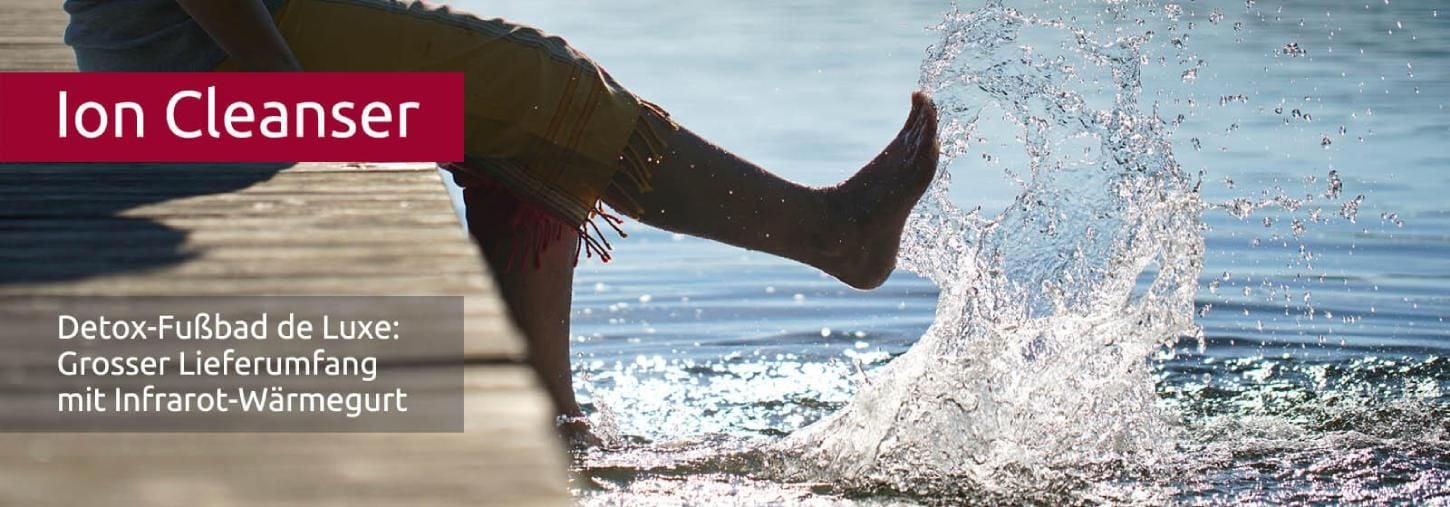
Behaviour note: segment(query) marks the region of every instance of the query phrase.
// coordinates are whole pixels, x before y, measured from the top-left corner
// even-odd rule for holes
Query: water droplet
[[[1364,199],[1364,195],[1358,195],[1355,199],[1343,203],[1339,211],[1339,215],[1353,223],[1357,223],[1356,219],[1359,208]]]

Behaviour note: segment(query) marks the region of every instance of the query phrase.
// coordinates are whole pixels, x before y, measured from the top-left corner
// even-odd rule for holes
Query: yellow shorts
[[[569,46],[563,39],[499,19],[483,19],[442,6],[389,0],[289,0],[275,16],[278,27],[305,71],[453,71],[465,74],[465,164],[448,167],[465,187],[471,179],[493,179],[522,197],[538,203],[567,224],[580,228],[597,213],[604,193],[619,181],[630,183],[623,195],[649,190],[649,165],[658,159],[660,140],[640,118],[646,112],[665,114],[629,93],[589,58]],[[639,209],[625,209],[624,213],[638,215]]]

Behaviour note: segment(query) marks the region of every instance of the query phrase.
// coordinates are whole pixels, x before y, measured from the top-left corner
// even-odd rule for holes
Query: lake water
[[[1103,326],[1072,327],[1077,343],[1047,331],[1017,344],[1010,336],[964,332],[951,315],[972,299],[904,270],[875,292],[856,292],[811,269],[765,255],[629,224],[610,265],[582,262],[576,276],[573,325],[576,387],[596,422],[614,434],[618,449],[579,453],[573,486],[584,503],[802,503],[1184,502],[1445,502],[1450,494],[1450,325],[1450,157],[1444,147],[1450,139],[1450,2],[1375,1],[1329,6],[1316,1],[1031,3],[1019,15],[1027,28],[1002,51],[1023,52],[1040,64],[1079,33],[1100,43],[1153,32],[1135,53],[1142,78],[1137,110],[1163,119],[1162,137],[1192,193],[1194,227],[1162,233],[1204,244],[1190,312],[1202,335],[1186,328],[1161,336],[1102,336]],[[868,160],[895,134],[923,75],[922,64],[951,5],[940,1],[852,2],[764,1],[470,1],[458,7],[539,26],[592,55],[631,90],[667,108],[680,123],[780,174],[808,184],[834,184]],[[904,354],[927,335],[940,335],[957,350],[1007,350],[1026,363],[980,377],[956,375],[961,391],[982,388],[986,398],[1070,402],[1075,396],[1154,431],[1126,430],[1012,407],[1013,431],[976,447],[963,435],[981,430],[970,410],[960,418],[899,416],[885,428],[873,428],[870,407],[855,406],[813,431],[797,431],[848,406],[854,395],[912,383],[911,396],[955,397],[885,365]],[[950,165],[944,200],[989,219],[1017,204],[1032,179],[1022,133],[993,109]],[[1083,379],[1133,387],[1138,372],[1105,379],[1084,376],[1099,357],[1092,347],[1064,355],[1038,355],[1043,342],[1056,352],[1074,343],[1153,346],[1142,358],[1113,356],[1146,367],[1141,387],[1155,399],[1134,408],[1126,394],[1095,391]],[[1088,109],[1113,100],[1088,64],[1072,64],[1084,77],[1062,85],[1088,98]],[[913,353],[918,368],[951,377],[966,358],[931,356]],[[1075,224],[1073,188],[1060,187],[1043,206]],[[1061,300],[1023,310],[1034,321],[1061,327]],[[881,442],[942,442],[914,457],[880,451]],[[868,457],[848,453],[855,434],[887,433]],[[1132,301],[1139,301],[1159,272],[1144,270]],[[945,255],[918,241],[918,255]],[[1050,137],[1059,153],[1075,141]],[[981,2],[965,2],[961,15],[977,12]],[[1144,194],[1107,204],[1145,203]],[[1137,318],[1171,320],[1167,310]]]

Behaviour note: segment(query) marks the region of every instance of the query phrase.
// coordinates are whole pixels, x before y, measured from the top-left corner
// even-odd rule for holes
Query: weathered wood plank
[[[462,294],[493,291],[478,256],[459,255],[461,249],[470,248],[435,169],[424,167],[375,173],[363,168],[352,171],[310,172],[295,177],[289,167],[261,177],[255,168],[240,166],[203,167],[197,171],[218,176],[227,192],[209,193],[214,187],[201,184],[192,196],[183,188],[130,202],[100,203],[83,199],[91,194],[106,194],[110,177],[136,178],[151,168],[134,165],[112,171],[86,164],[90,176],[37,190],[46,197],[72,196],[82,206],[63,206],[31,200],[18,211],[0,209],[0,237],[12,244],[0,257],[15,261],[0,265],[0,280],[42,280],[48,283],[0,284],[0,294],[110,294],[114,295],[197,294]],[[83,234],[12,233],[5,228],[26,215],[63,216],[79,208],[83,216],[111,219],[86,221],[87,227],[113,230],[111,239]],[[366,206],[376,201],[334,201],[320,209],[305,189],[343,187],[367,190],[376,195],[392,195],[391,186],[432,187],[432,193],[415,192],[408,206]],[[466,352],[470,358],[519,358],[523,347],[511,335],[505,339],[470,338]],[[436,226],[379,227],[370,217],[424,213]],[[28,183],[66,175],[63,169],[34,165],[0,166],[0,175],[14,170],[29,173]],[[247,192],[262,193],[271,185],[287,185],[292,198],[248,202]],[[298,226],[294,220],[318,221],[320,216],[334,219],[325,228]],[[496,297],[492,303],[487,315],[505,315]],[[264,232],[239,229],[239,216]],[[311,169],[323,164],[303,164],[294,167]],[[165,166],[162,172],[176,171],[178,166]],[[84,280],[66,280],[71,272]],[[454,245],[433,250],[430,245]],[[142,222],[118,224],[119,220]],[[303,253],[319,254],[308,259]]]
[[[10,434],[0,433],[0,505],[556,505],[568,502],[564,456],[549,427],[551,408],[529,368],[514,364],[525,352],[473,244],[465,237],[433,164],[52,164],[0,165],[0,295],[464,295],[465,352],[477,364],[466,369],[464,434],[177,434]],[[0,0],[0,70],[74,70],[74,58],[58,37],[67,19],[56,0]]]
[[[68,71],[75,69],[74,54],[60,42],[60,35],[68,17],[59,7],[59,2],[35,0],[7,0],[0,8],[3,15],[0,19],[0,71]]]
[[[563,493],[551,497],[540,492],[562,492],[566,486],[556,444],[539,436],[537,415],[549,409],[533,391],[533,374],[524,367],[471,368],[467,374],[466,433],[454,434],[0,434],[0,505],[299,505],[558,505]]]

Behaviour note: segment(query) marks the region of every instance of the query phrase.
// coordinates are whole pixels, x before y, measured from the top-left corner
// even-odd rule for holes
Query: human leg
[[[820,269],[853,287],[867,289],[881,285],[894,267],[901,232],[910,211],[933,179],[938,159],[936,108],[927,96],[918,92],[912,96],[912,111],[898,136],[873,160],[849,179],[833,187],[813,188],[785,180],[656,114],[645,114],[641,121],[650,122],[665,148],[650,165],[652,191],[632,194],[626,185],[615,185],[605,198],[609,205],[635,215],[647,224],[796,260]]]
[[[530,222],[537,210],[495,183],[465,189],[464,196],[470,234],[479,245],[494,275],[495,282],[509,309],[512,320],[528,341],[528,361],[539,374],[540,379],[551,396],[557,414],[571,417],[581,415],[572,388],[568,351],[569,321],[575,253],[573,231],[554,229]],[[541,238],[542,233],[552,237]]]
[[[908,125],[883,153],[849,180],[830,188],[811,188],[791,183],[700,138],[626,92],[592,62],[559,39],[499,20],[486,20],[440,8],[385,0],[291,0],[279,18],[279,28],[306,70],[355,71],[460,71],[465,73],[465,164],[450,167],[456,174],[485,176],[544,209],[576,235],[593,215],[599,198],[649,224],[794,259],[821,269],[858,288],[877,287],[893,269],[898,240],[907,215],[933,177],[936,162],[935,109],[924,96],[915,97]],[[493,266],[511,313],[530,341],[530,360],[551,392],[560,415],[578,414],[569,378],[568,315],[573,247],[567,239],[540,247],[535,231],[484,213],[469,221]],[[531,245],[523,259],[516,257],[519,243]]]
[[[470,232],[479,243],[513,319],[529,342],[528,360],[551,395],[558,415],[580,415],[571,384],[568,350],[568,323],[572,276],[580,229],[595,212],[600,197],[619,168],[618,154],[637,126],[641,105],[592,62],[558,38],[499,19],[485,19],[433,5],[387,0],[290,0],[278,17],[278,27],[306,71],[440,71],[465,73],[465,163],[445,165],[464,189]]]

